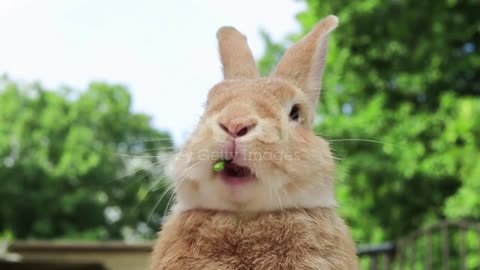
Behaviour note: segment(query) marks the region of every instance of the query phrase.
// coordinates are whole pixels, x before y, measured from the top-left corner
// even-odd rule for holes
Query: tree
[[[0,233],[12,235],[16,238],[79,238],[112,239],[134,237],[151,237],[158,228],[159,222],[165,203],[159,206],[151,222],[147,224],[151,212],[164,189],[159,183],[163,172],[152,173],[159,152],[171,149],[172,143],[168,134],[152,128],[149,116],[131,111],[131,97],[125,87],[98,82],[93,83],[84,91],[78,92],[65,88],[55,91],[47,90],[39,84],[29,84],[17,83],[4,76],[0,80],[0,184]]]
[[[318,109],[319,123],[316,130],[332,142],[334,152],[339,159],[337,195],[341,211],[353,229],[354,238],[361,243],[396,239],[421,226],[445,218],[457,218],[480,219],[480,142],[480,55],[477,47],[480,41],[479,1],[416,1],[412,0],[384,1],[375,0],[359,1],[338,0],[334,1],[305,0],[308,9],[297,16],[303,32],[289,36],[284,44],[298,39],[323,17],[335,13],[340,19],[340,27],[332,34],[327,68],[324,80],[320,105]],[[269,71],[283,52],[284,45],[273,41],[265,34],[267,50],[260,62],[260,68],[264,74]]]

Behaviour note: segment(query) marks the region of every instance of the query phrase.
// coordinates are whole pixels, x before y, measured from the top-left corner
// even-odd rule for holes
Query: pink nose
[[[243,120],[245,121],[231,121],[228,123],[224,123],[220,122],[218,123],[221,128],[226,132],[230,134],[233,137],[240,137],[245,135],[256,126],[256,121],[252,120],[246,120],[248,121]]]

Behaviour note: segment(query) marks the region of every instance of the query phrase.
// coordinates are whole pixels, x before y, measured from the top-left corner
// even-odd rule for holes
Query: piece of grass
[[[214,168],[213,166],[214,171],[219,172],[223,170],[224,170],[225,166],[225,163],[227,163],[223,160],[221,160],[214,164]]]

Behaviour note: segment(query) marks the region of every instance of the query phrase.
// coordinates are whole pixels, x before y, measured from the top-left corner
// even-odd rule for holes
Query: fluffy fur
[[[225,80],[210,89],[205,112],[197,128],[174,160],[172,176],[175,188],[176,202],[173,212],[160,233],[152,258],[152,270],[171,269],[358,269],[354,245],[343,221],[335,215],[334,185],[333,181],[334,161],[327,142],[313,133],[311,128],[321,86],[321,78],[325,65],[328,35],[339,24],[336,16],[328,16],[314,27],[311,33],[288,50],[271,76],[266,78],[259,77],[252,54],[244,36],[232,27],[223,27],[217,33]],[[239,185],[228,185],[211,167],[225,154],[223,150],[233,139],[235,143],[236,162],[251,169],[256,179]],[[248,133],[244,136],[233,138],[224,128],[235,130],[248,126]],[[289,116],[293,106],[299,107],[299,120],[292,120]]]
[[[299,209],[267,213],[260,213],[240,216],[230,212],[210,210],[192,210],[177,214],[171,220],[163,229],[161,241],[156,244],[152,269],[175,270],[179,269],[188,270],[204,269],[213,270],[249,270],[253,269],[264,270],[295,269],[307,270],[322,269],[357,269],[354,246],[341,219],[337,217],[332,209],[313,208],[315,209]]]

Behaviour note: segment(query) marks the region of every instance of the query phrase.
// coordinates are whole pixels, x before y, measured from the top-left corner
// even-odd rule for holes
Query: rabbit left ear
[[[338,23],[338,17],[330,15],[318,23],[308,35],[288,49],[278,65],[272,76],[286,79],[305,92],[309,97],[315,109],[318,102],[321,88],[321,80],[326,62],[329,33],[337,27]]]
[[[221,28],[217,32],[217,37],[219,45],[220,56],[223,67],[224,79],[228,79],[255,78],[259,76],[253,55],[247,43],[246,37],[234,28],[226,26]]]

